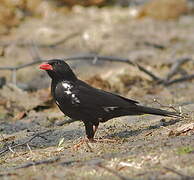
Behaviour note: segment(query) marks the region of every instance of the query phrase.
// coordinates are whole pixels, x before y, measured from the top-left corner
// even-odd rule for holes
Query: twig
[[[160,105],[160,107],[164,108],[168,108],[173,110],[178,113],[180,113],[174,106],[170,105],[164,105],[160,103],[157,99],[152,100],[159,105]]]
[[[8,67],[0,67],[0,70],[12,70],[10,71],[14,70],[17,70],[27,67],[40,63],[47,61],[48,60],[37,60],[39,61],[34,61],[24,64],[18,66]]]
[[[167,81],[173,77],[173,76],[177,74],[180,67],[182,65],[191,60],[191,58],[189,57],[185,57],[181,58],[176,60],[176,61],[172,66],[168,74],[167,73],[166,81]]]
[[[163,168],[174,173],[182,177],[180,178],[183,180],[193,180],[194,178],[194,176],[188,176],[181,173],[176,170],[173,169],[168,167],[165,167]]]
[[[60,157],[55,157],[50,159],[44,160],[43,160],[31,162],[26,163],[20,166],[15,167],[10,169],[10,170],[14,170],[18,169],[27,168],[33,166],[35,166],[45,164],[49,164],[54,163],[60,160],[62,158]]]
[[[90,55],[85,55],[81,56],[75,56],[63,58],[60,59],[63,59],[67,61],[76,60],[94,60],[92,59],[96,58],[96,61],[101,60],[115,62],[127,63],[134,66],[134,63],[129,60],[124,58],[120,58],[108,56],[104,56]],[[17,70],[27,67],[40,63],[47,61],[49,60],[40,59],[42,60],[33,61],[25,64],[23,64],[18,66],[8,67],[0,67],[0,70]]]
[[[161,81],[161,78],[158,77],[150,71],[145,68],[142,66],[129,60],[129,59],[117,57],[107,56],[90,55],[84,55],[82,56],[75,56],[64,58],[64,60],[86,60],[95,59],[95,63],[96,62],[99,60],[103,60],[107,61],[116,62],[126,63],[130,65],[138,67],[139,70],[142,71],[148,75],[154,80],[159,81]]]
[[[120,174],[114,170],[104,166],[99,163],[100,164],[96,164],[96,166],[105,170],[112,174],[113,174],[119,178],[119,179],[124,180],[132,180]]]
[[[0,151],[0,155],[4,154],[6,152],[11,150],[9,149],[13,150],[15,148],[26,145],[30,142],[35,138],[38,137],[42,137],[40,135],[50,132],[52,130],[45,130],[47,131],[40,132],[34,135],[30,138],[24,142],[23,143],[10,146],[7,146],[4,150]]]
[[[159,78],[151,72],[150,71],[146,69],[142,66],[136,63],[134,63],[128,59],[124,58],[114,57],[110,56],[106,56],[90,55],[85,55],[81,56],[75,56],[63,58],[63,59],[67,61],[74,60],[94,60],[94,58],[96,63],[98,60],[105,61],[117,62],[126,63],[133,66],[137,66],[140,70],[149,75],[154,80],[160,80],[160,78]],[[12,67],[0,67],[0,70],[17,70],[33,65],[43,62],[47,61],[48,60],[36,60],[38,61],[33,61],[29,63],[18,66]]]
[[[70,160],[68,161],[60,162],[59,165],[64,166],[69,166],[73,164],[81,162],[78,160]]]
[[[100,60],[100,61],[104,61],[117,62],[126,63],[132,66],[134,66],[138,68],[139,70],[143,72],[149,76],[159,84],[162,84],[167,86],[172,84],[175,83],[184,81],[189,80],[194,78],[194,74],[188,75],[186,75],[180,78],[174,80],[170,80],[170,78],[174,76],[178,67],[183,64],[190,60],[190,58],[183,58],[179,59],[176,65],[172,68],[170,73],[167,75],[168,77],[164,79],[161,78],[157,76],[152,72],[142,66],[137,63],[135,63],[126,58],[115,57],[111,56],[100,56],[93,54],[95,55],[89,55],[73,56],[64,58],[60,58],[66,61],[79,60],[91,60],[95,63]],[[34,65],[40,63],[47,61],[49,60],[38,59],[35,61],[33,61],[22,65],[10,67],[0,67],[0,70],[11,70],[12,72],[12,81],[15,85],[16,81],[16,74],[17,70]]]
[[[101,56],[94,54],[90,54],[92,55],[84,55],[72,56],[64,58],[63,59],[67,61],[72,60],[94,60],[94,58],[96,63],[98,60],[105,61],[116,62],[127,63],[134,66],[134,63],[128,59],[127,58],[123,58],[111,56]]]
[[[163,49],[167,48],[163,45],[154,43],[145,41],[144,44],[144,45],[152,47],[163,50]]]
[[[142,66],[141,66],[138,64],[135,65],[140,69],[138,70],[140,70],[144,72],[144,73],[148,75],[154,80],[158,82],[162,81],[162,79],[158,77],[150,71],[149,71]]]
[[[180,78],[179,78],[165,82],[164,85],[168,86],[173,84],[176,83],[188,80],[194,79],[194,74],[189,74],[191,75],[186,75]]]

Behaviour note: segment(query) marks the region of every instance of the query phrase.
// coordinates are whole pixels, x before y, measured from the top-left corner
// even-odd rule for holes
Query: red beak
[[[40,65],[39,68],[43,70],[53,70],[53,68],[50,64],[46,63],[44,63]]]

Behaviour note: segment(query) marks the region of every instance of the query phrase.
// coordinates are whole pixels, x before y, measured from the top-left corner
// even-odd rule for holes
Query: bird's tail
[[[176,112],[173,112],[159,109],[155,108],[148,107],[139,105],[137,106],[137,110],[143,114],[150,114],[163,116],[172,117],[181,117],[180,113]]]

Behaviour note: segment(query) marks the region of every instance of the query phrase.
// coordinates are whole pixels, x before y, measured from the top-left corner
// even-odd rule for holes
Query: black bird
[[[105,122],[110,119],[122,116],[131,115],[136,115],[151,114],[163,116],[173,117],[177,117],[180,115],[176,112],[171,112],[159,109],[148,107],[142,106],[136,101],[128,99],[119,95],[108,92],[92,87],[84,82],[78,79],[67,63],[62,60],[57,59],[53,59],[48,61],[49,62],[40,65],[40,69],[46,70],[48,74],[52,79],[51,88],[51,92],[54,99],[56,103],[62,112],[66,115],[73,119],[82,120],[84,123],[87,137],[89,141],[94,141],[94,135],[97,129],[100,122]]]

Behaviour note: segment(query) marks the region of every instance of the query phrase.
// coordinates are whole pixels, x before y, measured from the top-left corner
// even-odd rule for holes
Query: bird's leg
[[[92,142],[94,143],[95,142],[114,142],[117,140],[109,139],[105,138],[107,139],[94,139],[94,136],[98,128],[99,123],[94,125],[93,126],[93,136],[91,137],[87,135],[86,143],[87,141]],[[87,131],[86,132],[87,134]]]
[[[117,140],[107,139],[94,139],[94,136],[98,128],[99,123],[94,125],[92,124],[94,123],[88,122],[84,122],[86,134],[86,138],[82,139],[81,140],[79,143],[74,146],[75,151],[76,150],[80,148],[79,147],[85,143],[86,143],[89,148],[92,149],[88,143],[90,142],[91,143],[100,142],[104,143],[102,142],[107,142],[112,143],[116,141]]]
[[[82,144],[90,142],[95,142],[94,137],[95,131],[98,129],[90,122],[84,122],[86,134],[86,138],[82,139],[79,143],[74,146],[74,150],[75,149],[77,150]]]
[[[85,126],[86,135],[88,140],[90,141],[88,142],[94,142],[94,135],[97,129],[98,128],[94,128],[96,127],[92,124],[94,123],[88,122],[84,122]]]

